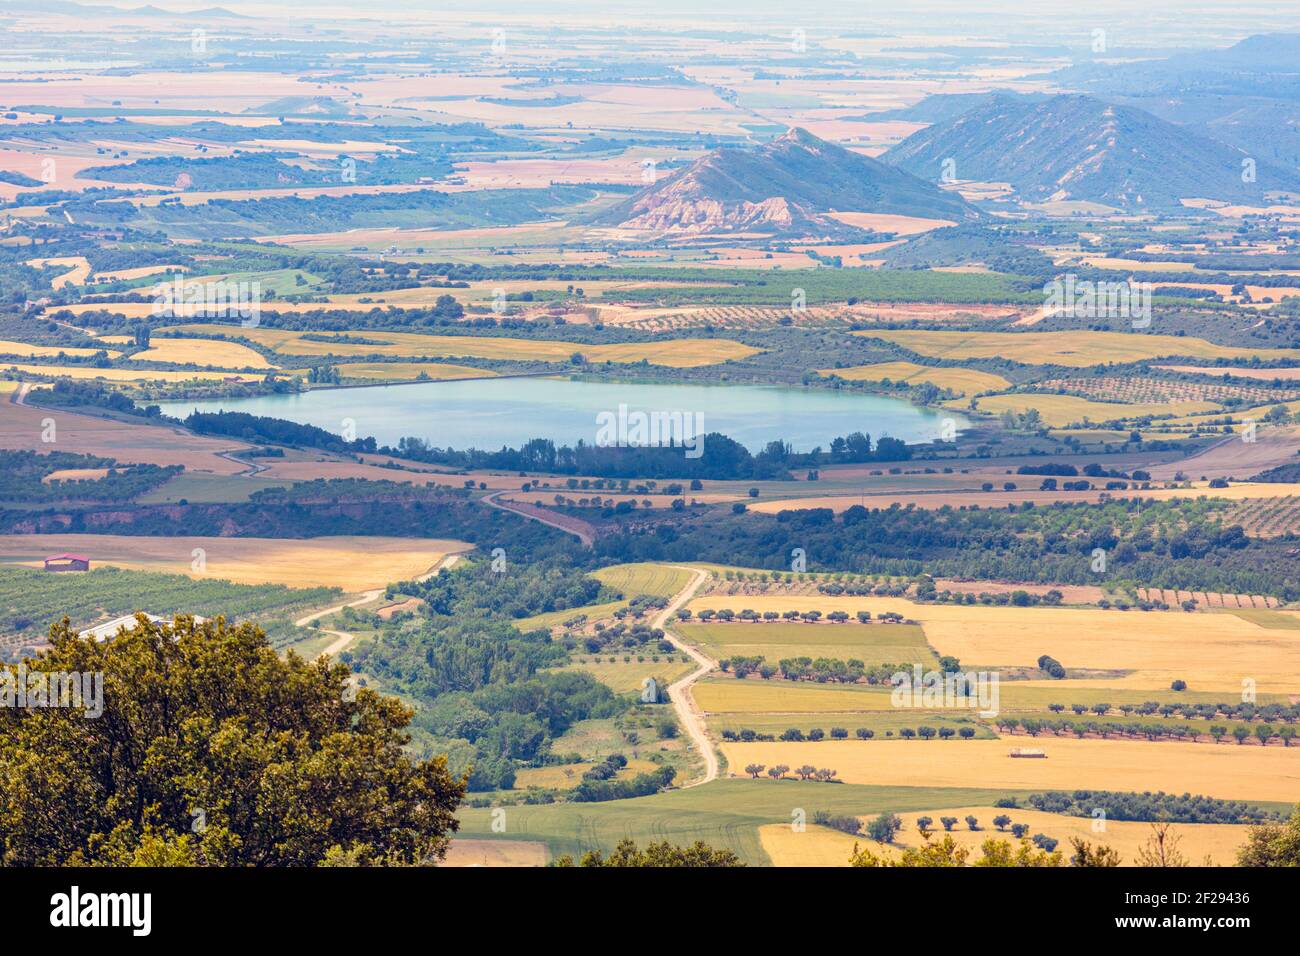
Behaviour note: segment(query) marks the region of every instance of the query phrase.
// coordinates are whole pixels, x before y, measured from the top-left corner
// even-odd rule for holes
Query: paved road
[[[667,628],[677,611],[693,596],[709,577],[708,571],[692,568],[681,568],[692,572],[692,580],[676,595],[655,620],[652,626],[664,629],[666,638],[681,651],[689,655],[698,665],[696,669],[670,686],[668,692],[680,721],[705,763],[704,775],[684,786],[690,787],[707,783],[719,777],[719,761],[715,750],[707,735],[702,713],[696,708],[691,687],[701,677],[715,669],[717,663],[692,646],[685,643]]]

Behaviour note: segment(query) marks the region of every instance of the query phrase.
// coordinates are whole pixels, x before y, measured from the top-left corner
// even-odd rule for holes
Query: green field
[[[640,595],[648,595],[656,597],[671,597],[685,587],[691,579],[691,572],[674,566],[646,563],[633,563],[616,565],[597,570],[592,574],[601,582],[622,592],[627,599]]]
[[[296,482],[239,475],[216,475],[199,472],[184,472],[172,478],[157,488],[139,497],[137,501],[142,504],[172,504],[183,500],[194,503],[246,502],[255,492],[268,488],[288,488]]]
[[[635,597],[644,595],[667,598],[682,590],[691,580],[691,572],[673,566],[648,563],[632,563],[611,566],[597,570],[591,575],[606,585],[619,591],[624,597],[619,600],[550,612],[514,621],[515,627],[523,631],[554,628],[580,615],[585,615],[589,622],[611,618],[615,612],[626,606]]]
[[[856,739],[855,730],[860,727],[874,731],[874,740],[903,740],[896,735],[901,728],[915,729],[922,724],[936,728],[950,727],[955,730],[965,727],[974,727],[977,738],[993,738],[998,736],[990,726],[974,715],[955,712],[940,714],[930,711],[892,710],[872,713],[839,715],[749,714],[729,714],[708,718],[709,729],[716,735],[725,730],[738,731],[748,729],[777,736],[788,728],[796,728],[805,733],[814,728],[819,728],[826,732],[828,740],[831,727],[842,727],[848,731],[851,739]],[[887,736],[892,731],[895,737]]]
[[[935,659],[927,644],[921,626],[901,624],[853,624],[764,622],[760,623],[747,622],[724,624],[680,624],[677,629],[685,640],[699,647],[712,657],[761,656],[772,665],[785,658],[800,657],[862,660],[867,666],[891,664],[933,663]],[[744,596],[737,596],[737,610],[744,607]]]
[[[1225,609],[1222,613],[1228,613],[1267,629],[1277,629],[1300,630],[1300,618],[1292,614],[1269,610],[1259,609]]]
[[[590,673],[595,679],[608,686],[616,693],[640,692],[646,678],[653,678],[661,684],[670,684],[689,673],[696,665],[682,662],[680,656],[674,655],[670,661],[666,655],[661,655],[658,662],[652,661],[647,654],[644,662],[636,661],[634,653],[630,662],[623,662],[621,654],[602,655],[599,663],[578,661],[561,669]],[[615,656],[619,659],[614,663],[609,663],[608,656]]]
[[[143,611],[162,616],[188,613],[211,617],[222,615],[239,620],[271,614],[281,615],[298,608],[323,605],[341,592],[334,588],[291,589],[282,585],[241,585],[215,579],[198,580],[179,575],[101,567],[85,573],[53,573],[21,567],[0,566],[0,631],[11,636],[13,647],[44,637],[51,622],[66,615],[77,626],[85,626],[117,616]]]
[[[693,693],[698,706],[707,713],[750,714],[854,714],[892,711],[889,688],[880,686],[824,684],[777,679],[765,681],[752,676],[743,680],[727,677],[707,678],[696,684]]]
[[[698,705],[710,714],[839,714],[846,716],[837,722],[843,727],[857,715],[870,715],[893,711],[889,687],[863,684],[845,685],[794,682],[777,679],[765,681],[752,676],[744,680],[727,677],[706,678],[696,685],[694,695]],[[1224,699],[1225,694],[1213,692],[1173,692],[1085,685],[1093,682],[1002,681],[999,686],[999,709],[1003,713],[1025,711],[1051,716],[1047,709],[1050,703],[1089,705],[1106,702],[1116,706],[1156,700],[1161,703],[1215,703]],[[1287,703],[1283,695],[1260,694],[1259,703]],[[749,718],[737,716],[737,720],[746,725]],[[932,714],[936,712],[920,710],[909,712]]]
[[[491,808],[467,808],[459,811],[460,837],[544,841],[553,855],[611,849],[625,837],[641,842],[666,840],[680,845],[702,840],[714,846],[731,849],[752,866],[771,863],[758,840],[759,825],[791,822],[794,810],[803,808],[810,824],[815,810],[854,815],[930,810],[946,807],[988,805],[1005,796],[1024,796],[1016,791],[956,788],[888,787],[825,784],[812,782],[735,779],[639,798],[599,803],[555,804],[504,808],[505,832],[493,833]]]

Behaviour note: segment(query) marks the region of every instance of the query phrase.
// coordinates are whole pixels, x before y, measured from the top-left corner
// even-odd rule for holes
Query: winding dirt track
[[[521,516],[547,525],[577,537],[585,547],[591,547],[594,542],[594,528],[586,522],[574,517],[553,515],[542,508],[529,504],[510,501],[506,502],[498,500],[502,492],[497,492],[478,499],[487,506],[514,513]]]
[[[675,635],[668,627],[677,610],[687,602],[709,578],[709,572],[699,569],[680,566],[684,570],[692,572],[693,578],[670,602],[653,622],[652,627],[663,628],[666,638],[681,651],[689,655],[699,666],[693,671],[670,686],[668,692],[679,719],[704,761],[705,769],[703,776],[683,786],[692,787],[707,783],[719,777],[719,763],[716,751],[707,736],[703,716],[696,708],[691,691],[692,684],[716,667],[717,663]]]
[[[350,607],[356,607],[376,601],[384,594],[383,588],[365,592],[356,600],[314,612],[295,621],[296,627],[305,627],[312,621]],[[323,650],[317,656],[336,655],[347,647],[356,638],[353,633],[321,628],[322,632],[337,638]],[[445,555],[434,568],[415,580],[425,581],[443,569],[452,567],[461,555],[453,553]]]

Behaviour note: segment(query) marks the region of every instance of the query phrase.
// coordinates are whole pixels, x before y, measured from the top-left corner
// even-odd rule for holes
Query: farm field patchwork
[[[433,380],[453,380],[471,378],[496,377],[497,373],[490,370],[439,362],[399,362],[377,363],[345,363],[335,366],[343,380],[375,380],[379,381],[428,379]]]
[[[1102,790],[1187,792],[1234,800],[1291,801],[1300,783],[1300,748],[1264,747],[1145,741],[1022,737],[1014,739],[886,742],[856,741],[721,743],[720,748],[733,771],[752,763],[834,768],[846,783],[898,786],[922,779],[936,786],[958,786],[975,780],[988,787],[1027,790]],[[1044,751],[1046,758],[1015,758],[1007,755],[1016,745]]]
[[[1124,816],[1239,820],[1300,807],[1300,132],[1295,127],[1300,10],[1164,11],[986,10],[810,10],[789,27],[754,8],[620,16],[566,8],[275,12],[252,4],[179,11],[17,2],[0,14],[12,41],[0,81],[0,499],[0,671],[41,659],[83,675],[86,652],[102,658],[107,715],[164,707],[163,719],[113,727],[27,707],[0,729],[0,766],[60,769],[53,788],[0,772],[4,864],[74,866],[145,860],[231,865],[546,867],[568,854],[700,841],[753,866],[846,866],[855,844],[891,858],[920,845],[923,814],[964,848],[1014,837],[995,816],[1058,842],[1067,867],[1075,836],[1137,862],[1153,826]],[[960,879],[1007,941],[1047,940],[1110,915],[1066,882],[1034,878],[1046,907],[971,872]],[[49,642],[65,614],[74,632],[139,611],[235,621],[240,639],[189,643]],[[879,873],[853,877],[892,924],[965,898]],[[1173,823],[1188,863],[1233,866],[1246,826]],[[249,793],[261,782],[264,807],[223,817],[215,844],[169,794]],[[224,719],[307,735],[291,754],[246,747],[217,766]],[[345,735],[363,760],[334,761],[330,787],[266,789],[267,772],[305,780]],[[169,719],[186,728],[153,762],[122,761],[106,784],[104,746],[146,754]],[[301,840],[265,839],[269,820],[290,803]],[[1089,791],[1105,791],[1106,823],[1029,807],[1098,807]],[[860,832],[884,812],[903,818],[895,841]],[[977,675],[967,694],[936,693],[934,676]],[[219,673],[232,694],[184,694]],[[892,678],[919,672],[926,688],[905,695]],[[1116,874],[1146,894],[1168,878]]]
[[[806,682],[708,677],[695,685],[694,693],[698,706],[710,716],[710,725],[721,728],[747,726],[760,729],[752,715],[823,715],[815,725],[827,728],[838,723],[852,730],[861,725],[873,729],[898,715],[887,686],[821,684]],[[1000,713],[1034,713],[1048,718],[1050,704],[1085,704],[1138,705],[1151,700],[1192,704],[1218,703],[1225,697],[1222,692],[1188,690],[1175,695],[1170,690],[1134,688],[1102,679],[1068,679],[1060,680],[1005,680],[999,686]],[[952,711],[907,710],[899,725],[912,727]],[[1288,702],[1287,693],[1262,693],[1257,696],[1260,704]],[[799,723],[793,720],[780,724],[781,728]]]
[[[471,357],[507,360],[567,362],[578,352],[591,362],[633,363],[647,360],[656,365],[685,368],[716,364],[753,355],[762,350],[727,339],[686,338],[647,343],[592,345],[562,341],[394,332],[366,332],[352,334],[375,344],[362,344],[350,341],[332,341],[346,333],[323,332],[307,339],[304,333],[259,328],[247,329],[216,325],[189,325],[167,330],[200,335],[223,334],[246,338],[285,355],[321,356],[326,355],[353,356],[384,355],[407,357]]]
[[[834,785],[786,780],[765,788],[744,780],[719,780],[706,785],[644,797],[600,803],[560,804],[511,807],[507,812],[511,839],[545,842],[553,855],[611,848],[625,837],[641,842],[666,839],[675,844],[689,844],[697,840],[734,851],[751,866],[772,863],[759,842],[758,828],[764,824],[791,823],[791,807],[820,808],[836,813],[875,814],[889,809],[894,812],[919,811],[938,805],[982,805],[1012,794],[995,787],[868,786]],[[457,815],[462,827],[459,836],[477,839],[503,838],[492,830],[491,808],[462,808]]]
[[[633,598],[642,595],[661,598],[671,597],[687,585],[692,574],[688,571],[674,566],[645,563],[606,566],[593,572],[592,576],[623,594],[623,599],[550,612],[517,621],[515,626],[524,630],[554,628],[569,620],[582,616],[590,622],[612,618],[615,612],[627,606]]]
[[[47,555],[68,552],[89,556],[92,568],[102,565],[184,574],[196,578],[208,577],[240,583],[272,583],[293,586],[327,586],[355,592],[424,574],[439,563],[445,555],[471,548],[461,541],[403,538],[338,536],[304,539],[201,537],[164,537],[70,534],[0,535],[0,560],[36,566]]]
[[[678,624],[675,629],[688,643],[699,646],[709,657],[762,656],[773,666],[782,658],[797,657],[858,659],[868,666],[888,664],[934,663],[934,658],[927,647],[920,627],[892,624],[797,624],[767,623]]]
[[[856,505],[872,508],[887,508],[893,505],[930,509],[954,507],[1004,508],[1009,505],[1030,502],[1037,504],[1097,502],[1105,497],[1160,500],[1210,498],[1232,501],[1246,501],[1290,496],[1300,493],[1300,484],[1282,483],[1239,483],[1212,489],[1205,481],[1190,482],[1190,486],[1138,488],[1110,491],[1095,485],[1087,491],[1058,490],[1050,491],[1040,490],[1041,476],[1004,475],[995,483],[995,491],[902,491],[888,494],[865,492],[765,500],[747,505],[750,511],[775,515],[782,511],[828,508],[838,513]],[[1013,492],[996,489],[1003,479],[1019,486]]]
[[[834,375],[849,381],[903,381],[911,383],[930,383],[941,389],[947,389],[962,395],[971,395],[983,392],[999,391],[1010,387],[1012,383],[998,375],[978,370],[955,367],[931,367],[903,361],[842,368],[828,368],[819,370],[820,374],[829,376]]]
[[[53,419],[57,441],[84,454],[109,457],[128,463],[151,463],[161,465],[183,465],[186,469],[230,476],[247,469],[245,464],[223,457],[222,453],[237,452],[248,447],[245,443],[232,439],[213,439],[192,435],[178,428],[138,424],[70,412],[2,402],[0,406],[0,447],[44,452],[49,450],[49,443],[41,441],[46,419]]]
[[[111,359],[121,354],[118,350],[86,347],[62,346],[41,346],[13,340],[0,340],[0,355],[28,358],[48,358],[63,355],[70,357],[85,357],[92,356],[101,351],[105,352]]]
[[[971,860],[978,859],[983,842],[990,839],[1017,844],[1011,832],[997,829],[991,821],[1000,814],[1010,816],[1013,822],[1027,824],[1030,834],[1040,834],[1056,839],[1066,865],[1073,850],[1069,839],[1077,837],[1095,845],[1104,844],[1119,852],[1122,866],[1136,866],[1139,852],[1151,837],[1150,823],[1131,821],[1106,821],[1103,832],[1095,832],[1092,817],[1077,817],[1028,809],[985,806],[933,807],[923,813],[909,812],[898,814],[904,825],[894,844],[882,845],[860,835],[856,837],[829,827],[810,825],[801,834],[788,825],[772,824],[760,828],[760,843],[776,866],[847,866],[855,844],[885,858],[900,856],[905,849],[923,846],[925,842],[917,827],[917,817],[930,816],[931,842],[938,842],[950,834],[956,844],[971,851]],[[1216,867],[1234,865],[1237,849],[1246,841],[1249,826],[1232,824],[1176,824],[1173,829],[1179,840],[1178,849],[1192,865],[1200,865],[1208,857]],[[952,831],[945,831],[938,821],[943,815],[959,819]],[[980,829],[972,832],[965,821],[967,816],[976,816]]]
[[[156,382],[219,381],[233,378],[243,381],[254,381],[262,377],[258,374],[207,370],[180,370],[103,368],[75,365],[60,366],[55,365],[17,364],[13,365],[0,365],[4,369],[13,369],[28,376],[67,378],[79,380],[101,380],[107,382],[134,383]]]
[[[579,655],[578,662],[568,665],[565,669],[589,674],[618,694],[636,693],[643,689],[647,678],[654,678],[656,683],[666,687],[692,671],[696,665],[682,662],[680,656],[654,654],[662,659],[655,661],[646,655],[644,662],[636,659],[644,654],[638,651],[628,663],[623,661],[624,654],[611,654],[593,660]],[[610,663],[609,656],[617,657],[616,661]]]
[[[1073,395],[1027,392],[985,396],[975,399],[980,410],[995,414],[1009,411],[1020,414],[1030,409],[1036,410],[1047,425],[1054,427],[1133,419],[1151,416],[1178,416],[1218,410],[1222,406],[1210,401],[1183,401],[1159,403],[1127,404],[1115,402],[1099,402]]]
[[[241,369],[245,368],[268,369],[275,368],[261,354],[250,348],[238,343],[212,339],[157,338],[152,340],[148,348],[131,356],[136,361],[183,365],[195,365],[206,368]]]
[[[918,604],[902,598],[877,597],[749,596],[745,603],[754,610],[845,611],[851,616],[864,609],[875,615],[891,611],[919,621],[931,646],[940,654],[957,657],[966,669],[1033,667],[1042,654],[1053,656],[1067,668],[1116,673],[1107,683],[1118,687],[1163,689],[1176,679],[1186,679],[1190,689],[1240,693],[1243,679],[1253,679],[1260,691],[1283,692],[1300,684],[1300,643],[1283,630],[1266,628],[1230,615],[1176,611],[1126,612],[1086,608],[1021,608],[974,605]],[[693,612],[733,606],[733,597],[704,596],[689,602]],[[763,624],[742,625],[760,630]]]
[[[1300,359],[1300,349],[1255,349],[1221,346],[1197,337],[1088,331],[1007,333],[918,330],[869,330],[854,333],[865,337],[880,339],[927,356],[952,359],[1011,358],[1025,364],[1051,364],[1080,367],[1174,356],[1211,359]]]
[[[338,591],[311,583],[302,589],[262,583],[253,585],[235,584],[211,578],[197,579],[177,574],[163,574],[95,566],[87,573],[52,573],[8,564],[0,565],[0,628],[4,629],[0,647],[12,648],[41,644],[47,639],[49,622],[67,616],[75,627],[86,627],[139,611],[162,615],[186,613],[209,617],[220,615],[265,621],[269,617],[284,616],[294,609],[334,600]]]

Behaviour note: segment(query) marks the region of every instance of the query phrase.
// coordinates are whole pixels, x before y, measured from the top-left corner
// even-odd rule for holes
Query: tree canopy
[[[51,629],[52,649],[25,663],[29,672],[103,674],[103,714],[97,718],[67,707],[0,709],[0,857],[0,865],[184,865],[251,866],[317,865],[329,863],[411,865],[434,863],[442,857],[457,826],[453,813],[464,793],[464,781],[449,774],[444,757],[415,762],[403,751],[412,711],[395,699],[350,686],[348,667],[323,659],[309,663],[292,653],[279,659],[256,626],[179,617],[174,624],[153,623],[141,615],[134,629],[102,643],[77,637],[66,619]]]

